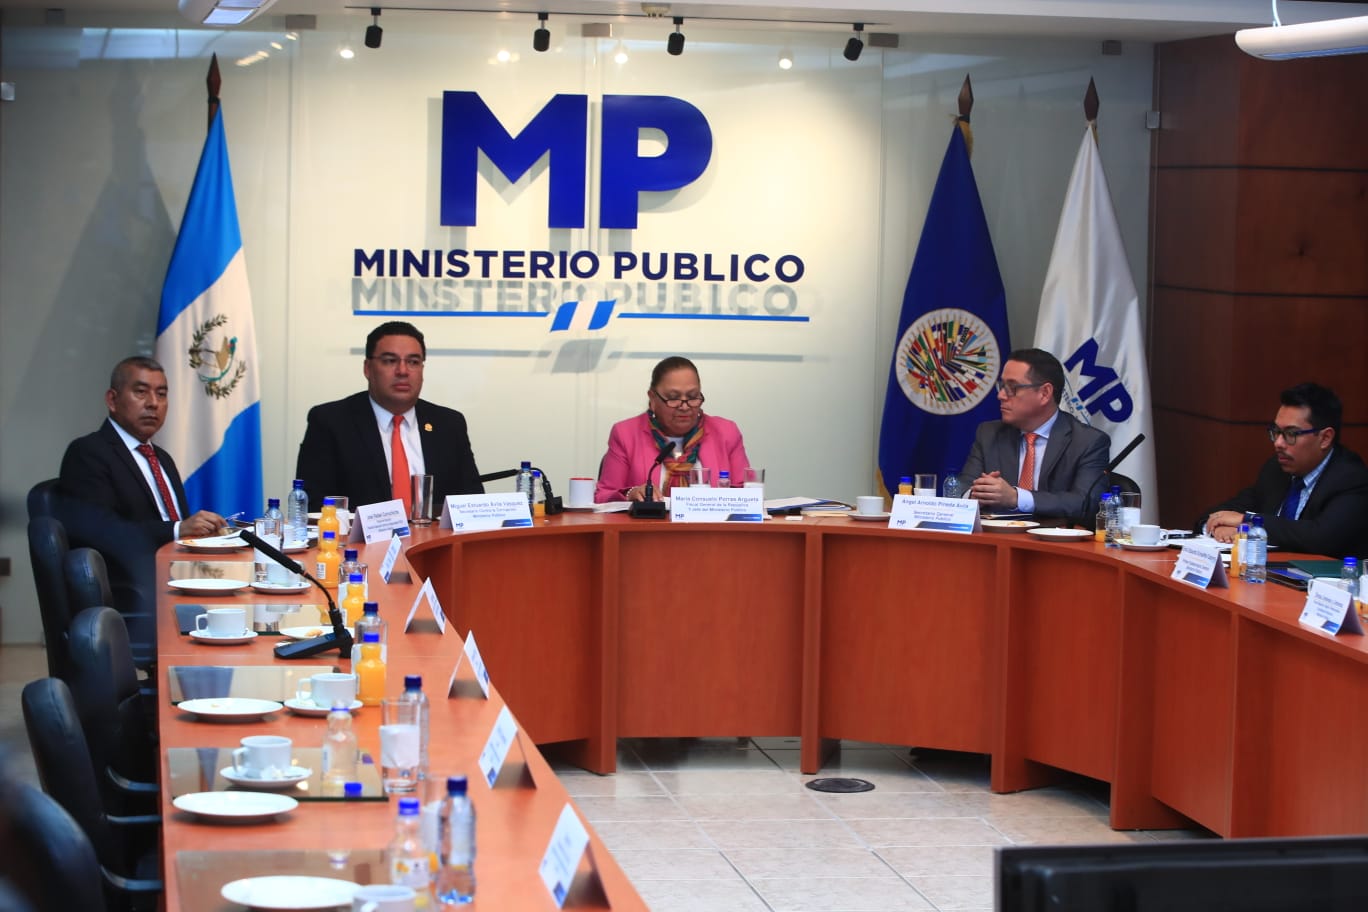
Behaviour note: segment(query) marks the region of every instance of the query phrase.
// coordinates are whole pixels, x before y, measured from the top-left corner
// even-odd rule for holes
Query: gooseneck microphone
[[[302,565],[250,531],[243,529],[239,536],[277,564],[306,578],[322,591],[327,602],[332,631],[314,638],[278,644],[274,650],[276,657],[284,659],[305,658],[336,649],[342,657],[350,657],[354,637],[346,626],[344,618],[328,589],[304,569]]]
[[[667,457],[675,454],[675,444],[671,441],[666,441],[649,469],[643,493],[643,501],[632,503],[629,508],[629,515],[638,518],[663,518],[668,515],[663,501],[654,500],[653,480],[656,470]]]

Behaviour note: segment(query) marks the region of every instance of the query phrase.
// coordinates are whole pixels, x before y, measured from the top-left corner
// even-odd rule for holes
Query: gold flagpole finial
[[[974,99],[970,77],[967,73],[958,96],[958,114],[956,121],[964,137],[968,154],[972,157],[973,145],[973,137],[970,120]]]
[[[1100,103],[1094,80],[1090,77],[1088,88],[1085,94],[1084,103],[1085,118],[1092,131],[1095,143],[1097,139],[1097,120]]]

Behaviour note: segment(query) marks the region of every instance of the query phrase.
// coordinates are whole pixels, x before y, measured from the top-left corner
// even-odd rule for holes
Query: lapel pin
[[[425,423],[423,426],[424,431],[429,432],[433,430],[431,423]]]

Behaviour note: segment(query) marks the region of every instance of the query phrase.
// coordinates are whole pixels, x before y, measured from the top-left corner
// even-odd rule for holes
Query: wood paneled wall
[[[1280,390],[1309,379],[1333,388],[1345,404],[1345,444],[1368,455],[1368,55],[1276,62],[1258,60],[1239,51],[1230,35],[1158,45],[1156,49],[1155,105],[1162,115],[1153,148],[1150,372],[1152,377],[1161,518],[1174,527],[1191,523],[1202,510],[1249,484],[1272,449],[1262,429],[1275,415]]]

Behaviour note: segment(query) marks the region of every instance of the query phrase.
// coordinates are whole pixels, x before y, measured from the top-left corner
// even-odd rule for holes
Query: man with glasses
[[[1270,543],[1287,550],[1343,557],[1368,554],[1368,470],[1360,456],[1339,443],[1343,408],[1335,392],[1313,383],[1304,383],[1282,392],[1274,423],[1267,429],[1274,453],[1262,466],[1254,484],[1209,511],[1195,526],[1223,543],[1232,540],[1247,511],[1262,514]]]
[[[1001,420],[980,424],[962,474],[972,480],[968,495],[980,501],[987,512],[1012,512],[1091,521],[1109,456],[1110,438],[1103,432],[1082,423],[1058,407],[1064,391],[1064,369],[1058,360],[1048,352],[1035,348],[1014,350],[1008,357],[997,385]]]
[[[484,493],[462,413],[420,399],[427,350],[422,333],[408,322],[391,321],[374,328],[367,338],[363,371],[369,390],[311,408],[297,460],[296,477],[303,479],[312,510],[320,509],[323,496],[346,495],[351,507],[398,499],[411,511],[411,474],[432,474],[434,503],[439,503],[449,494]]]

